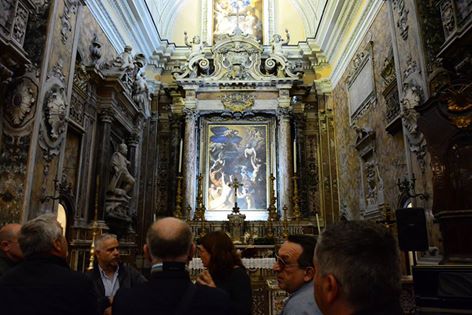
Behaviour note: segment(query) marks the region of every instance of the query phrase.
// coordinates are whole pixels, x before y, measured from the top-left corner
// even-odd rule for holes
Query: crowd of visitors
[[[211,231],[199,239],[198,248],[194,243],[191,229],[185,221],[170,217],[157,220],[149,227],[144,248],[144,255],[152,265],[149,279],[144,278],[136,269],[121,262],[118,237],[112,234],[103,234],[95,240],[95,262],[92,270],[82,273],[71,270],[67,263],[68,245],[61,227],[53,214],[46,214],[29,221],[22,226],[18,224],[7,224],[0,229],[0,295],[2,299],[2,313],[13,315],[34,314],[81,314],[108,315],[149,314],[157,312],[161,314],[226,314],[243,315],[252,314],[252,292],[250,278],[230,237],[223,231]],[[402,315],[400,304],[400,279],[399,256],[395,239],[383,226],[368,221],[348,221],[330,225],[316,238],[310,235],[289,235],[276,253],[273,270],[280,288],[288,293],[282,308],[281,315],[314,314],[363,315],[371,314]],[[188,263],[195,255],[197,248],[205,269],[193,282],[187,268]]]

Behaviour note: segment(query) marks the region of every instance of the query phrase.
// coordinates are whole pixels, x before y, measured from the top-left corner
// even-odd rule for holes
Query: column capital
[[[194,122],[196,121],[198,117],[198,113],[194,110],[189,108],[184,108],[183,111],[186,122]]]
[[[114,113],[112,108],[102,108],[98,113],[98,117],[100,122],[105,123],[111,124],[114,119]]]
[[[277,119],[279,122],[283,120],[289,120],[292,116],[293,114],[291,109],[289,108],[278,108],[276,112]]]

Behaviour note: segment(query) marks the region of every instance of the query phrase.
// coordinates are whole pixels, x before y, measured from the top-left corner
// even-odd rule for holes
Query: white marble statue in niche
[[[128,169],[130,165],[130,161],[126,158],[128,151],[126,144],[122,143],[119,146],[117,151],[113,153],[111,160],[112,172],[112,177],[108,189],[111,193],[112,192],[117,195],[129,195],[135,183],[135,179],[130,173]]]

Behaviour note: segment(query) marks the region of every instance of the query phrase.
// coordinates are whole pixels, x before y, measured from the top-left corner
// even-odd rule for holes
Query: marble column
[[[277,127],[278,149],[277,153],[278,165],[277,174],[278,192],[277,196],[278,200],[278,212],[280,213],[285,204],[288,208],[288,217],[292,218],[292,203],[291,199],[292,193],[293,159],[293,151],[291,138],[290,115],[289,109],[279,109],[277,113]]]
[[[96,176],[98,179],[95,184],[95,198],[97,198],[96,203],[93,207],[97,207],[97,220],[104,222],[104,218],[105,200],[107,188],[109,181],[109,167],[107,167],[109,163],[108,159],[109,155],[110,147],[109,143],[111,135],[111,126],[113,119],[111,109],[103,109],[98,116],[99,127],[98,125],[97,151],[97,159]],[[97,195],[97,190],[98,192],[98,198]]]
[[[141,132],[138,132],[142,128],[138,128],[130,134],[127,140],[129,158],[130,162],[130,166],[129,170],[131,174],[134,178],[135,182],[132,193],[132,198],[129,205],[131,213],[129,214],[137,214],[137,201],[139,197],[140,175],[140,169],[137,164],[137,161],[141,161],[141,150],[138,148],[141,141]]]
[[[197,156],[196,151],[197,147],[196,138],[196,126],[197,116],[195,111],[190,109],[184,108],[185,120],[185,126],[183,144],[183,162],[182,168],[184,180],[184,204],[191,206],[193,210],[195,209],[196,177],[197,177],[196,168],[196,158]]]
[[[175,116],[170,119],[170,160],[174,162],[169,165],[169,187],[175,187],[175,189],[169,190],[169,203],[173,213],[175,213],[176,206],[177,206],[176,202],[177,194],[178,176],[180,176],[179,171],[180,144],[182,137],[181,128],[182,120],[182,116]],[[184,209],[186,206],[184,204]]]

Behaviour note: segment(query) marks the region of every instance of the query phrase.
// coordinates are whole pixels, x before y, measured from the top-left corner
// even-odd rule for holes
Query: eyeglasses
[[[299,266],[299,264],[297,263],[290,263],[290,264],[286,262],[283,258],[277,255],[275,255],[276,263],[279,265],[281,269],[293,267]]]

